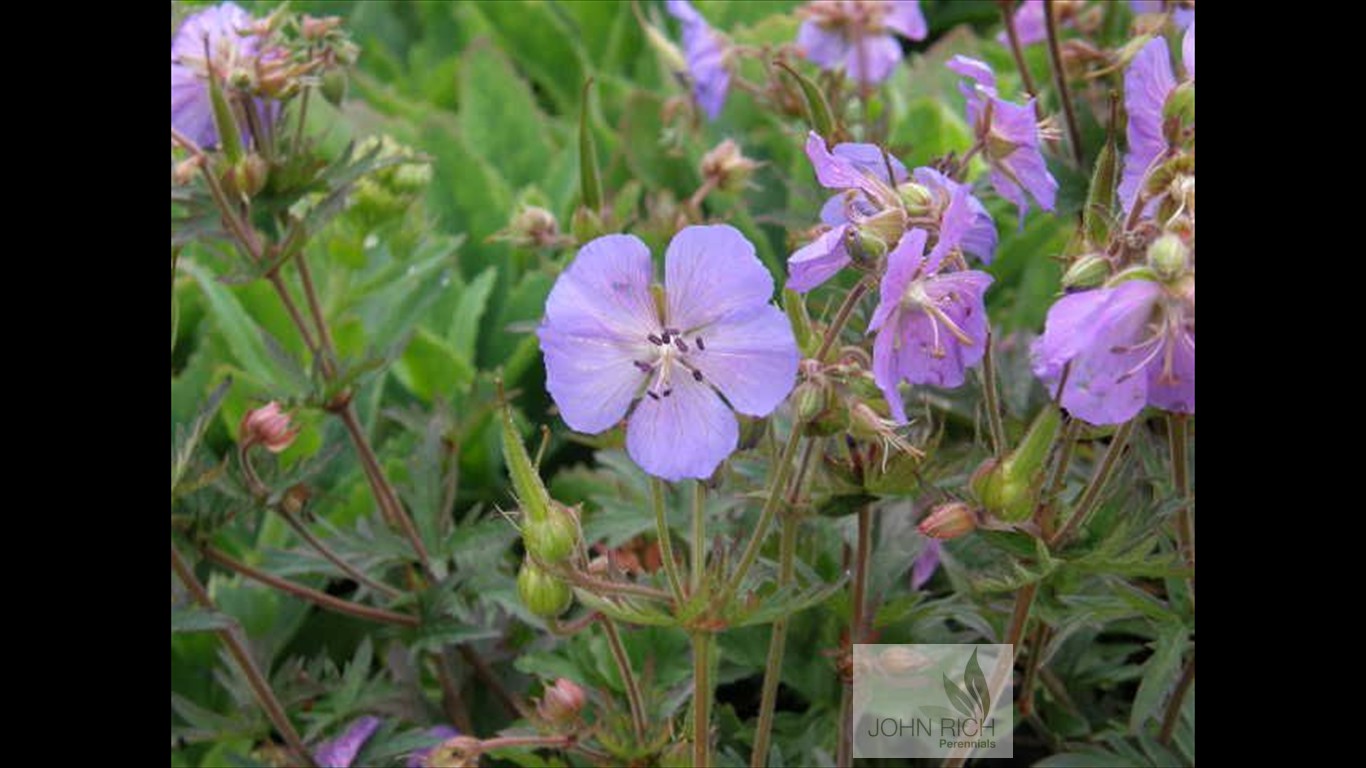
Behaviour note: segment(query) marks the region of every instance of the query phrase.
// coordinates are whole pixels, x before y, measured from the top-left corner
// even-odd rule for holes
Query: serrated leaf
[[[1182,661],[1182,653],[1186,645],[1187,630],[1181,624],[1170,624],[1163,627],[1155,643],[1154,653],[1145,665],[1143,676],[1133,702],[1129,722],[1130,732],[1139,733],[1145,721],[1156,714],[1160,706],[1173,686]]]
[[[210,611],[198,608],[171,608],[171,633],[205,632],[229,629],[235,625],[235,621],[231,617],[216,611]]]
[[[462,356],[442,338],[424,328],[418,328],[399,361],[393,366],[393,372],[400,382],[416,395],[429,402],[448,399],[456,393],[466,390],[474,380],[475,370],[469,361]]]
[[[498,270],[494,267],[489,267],[482,272],[464,288],[460,295],[451,323],[447,338],[452,349],[468,361],[474,361],[476,357],[476,346],[483,317],[492,291],[498,276]]]

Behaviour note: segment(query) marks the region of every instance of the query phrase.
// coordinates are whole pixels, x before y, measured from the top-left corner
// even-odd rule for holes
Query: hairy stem
[[[1034,100],[1036,116],[1039,120],[1043,118],[1043,109],[1037,98],[1038,91],[1027,65],[1017,31],[1015,27],[1012,9],[1014,3],[1010,0],[1001,0],[1000,5],[1010,49],[1020,76],[1022,84],[1029,98]]]
[[[709,752],[710,732],[709,723],[712,692],[710,679],[711,657],[715,639],[713,634],[706,630],[692,633],[693,659],[694,659],[693,765],[702,768],[711,764]]]
[[[1184,502],[1188,502],[1190,498],[1190,487],[1188,473],[1188,416],[1184,414],[1169,414],[1169,431],[1171,466],[1174,489],[1180,499]],[[1177,532],[1182,554],[1187,566],[1191,571],[1188,581],[1189,598],[1193,607],[1195,600],[1195,577],[1194,572],[1196,560],[1193,521],[1189,503],[1184,503],[1177,511]]]
[[[223,641],[272,724],[284,740],[289,750],[300,764],[312,767],[316,764],[285,712],[264,674],[257,665],[240,633],[240,628],[234,620],[233,626],[215,630],[215,634]],[[174,571],[198,604],[206,610],[217,611],[217,607],[204,586],[194,573],[193,569],[172,544],[171,549],[171,564]]]
[[[631,667],[630,660],[621,641],[619,632],[615,624],[609,617],[599,617],[600,622],[607,637],[610,649],[626,690],[634,732],[638,741],[643,742],[646,730],[645,714],[641,692]]]
[[[837,311],[836,315],[823,338],[821,346],[815,356],[816,361],[823,360],[834,345],[856,306],[869,289],[869,284],[867,280],[862,280],[852,288]]]
[[[348,601],[265,572],[241,562],[212,546],[207,546],[202,550],[207,560],[245,577],[336,612],[372,621],[410,627],[418,627],[419,621],[415,617]]]
[[[993,334],[988,330],[983,359],[982,384],[994,454],[998,458],[1004,455],[1008,447],[999,403],[993,349]]]
[[[692,529],[689,596],[696,596],[701,590],[704,581],[706,565],[705,518],[706,486],[701,480],[695,482],[694,489],[692,512]]]
[[[382,468],[366,434],[356,415],[354,405],[348,402],[338,413],[361,460],[363,468],[377,502],[387,519],[398,526],[410,543],[424,570],[430,574],[432,570],[428,553],[411,519],[398,499],[397,494]]]
[[[1184,699],[1194,681],[1195,675],[1195,656],[1193,651],[1183,670],[1180,680],[1167,705],[1159,733],[1159,742],[1164,745],[1170,744],[1176,726],[1180,720],[1180,715]]]
[[[670,587],[671,592],[676,602],[681,605],[685,598],[672,547],[671,535],[666,516],[665,492],[663,481],[652,476],[650,480],[651,499],[654,512],[661,557]]]
[[[1073,157],[1079,167],[1084,167],[1083,149],[1081,143],[1080,133],[1070,92],[1067,86],[1066,77],[1061,55],[1057,22],[1054,12],[1054,0],[1044,0],[1044,12],[1049,52],[1054,85],[1062,104]]]
[[[1105,455],[1072,514],[1063,527],[1048,542],[1049,548],[1055,548],[1060,544],[1066,542],[1070,536],[1084,524],[1094,509],[1106,485],[1113,474],[1135,426],[1135,421],[1131,420],[1117,428]]]

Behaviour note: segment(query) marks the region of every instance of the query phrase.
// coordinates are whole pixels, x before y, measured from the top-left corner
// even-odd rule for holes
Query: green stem
[[[606,617],[600,617],[611,651],[626,690],[634,730],[637,740],[643,743],[646,729],[644,708],[641,693],[630,664],[630,660],[625,650],[614,622]]]
[[[372,579],[347,561],[310,532],[307,527],[291,513],[278,504],[271,507],[299,537],[320,555],[339,569],[350,578],[370,589],[389,598],[396,598],[402,594],[397,589]]]
[[[692,641],[694,662],[693,763],[697,768],[703,768],[710,765],[709,745],[710,735],[709,725],[711,696],[712,696],[710,675],[711,667],[711,654],[715,636],[706,631],[692,633]]]
[[[284,740],[289,750],[300,764],[313,767],[316,763],[286,714],[284,709],[247,647],[244,638],[239,635],[240,627],[234,619],[232,626],[219,629],[214,631],[225,644],[271,722]],[[171,549],[171,566],[196,602],[205,610],[218,611],[217,607],[204,586],[194,573],[193,569],[172,544]]]
[[[1183,502],[1188,502],[1190,498],[1190,490],[1188,472],[1188,415],[1169,413],[1169,430],[1171,465],[1174,490]],[[1188,588],[1192,607],[1195,601],[1195,578],[1194,573],[1196,558],[1193,522],[1189,503],[1184,503],[1177,511],[1177,533],[1183,557],[1191,572],[1188,578]]]
[[[993,345],[993,335],[989,330],[985,343],[982,372],[984,398],[988,416],[988,421],[993,447],[993,452],[996,457],[1002,457],[1007,449],[1005,432],[997,394],[997,381],[994,362]]]
[[[317,292],[312,279],[306,253],[301,251],[295,259],[309,310],[319,335],[319,348],[323,369],[329,378],[335,376],[335,348],[328,325],[325,319]]]
[[[651,496],[656,522],[658,539],[663,563],[673,596],[678,604],[682,605],[684,599],[682,586],[672,548],[671,535],[667,520],[663,481],[651,475],[650,482]]]
[[[786,616],[775,621],[771,633],[770,646],[766,662],[759,713],[750,765],[758,767],[766,764],[776,706],[776,698],[781,679],[781,672],[789,623]],[[780,539],[778,587],[783,588],[793,582],[795,571],[795,552],[800,519],[794,510],[800,499],[803,481],[807,474],[820,440],[807,440],[798,469],[788,493],[788,512],[784,515]]]
[[[1097,469],[1076,508],[1063,527],[1048,542],[1049,548],[1054,548],[1063,543],[1086,522],[1098,502],[1104,488],[1117,467],[1121,456],[1135,426],[1135,421],[1131,420],[1117,428],[1101,464]]]
[[[1037,99],[1038,91],[1027,65],[1019,38],[1015,27],[1012,10],[1014,3],[1009,0],[1003,0],[1000,4],[1010,49],[1020,76],[1022,84],[1029,98],[1034,99],[1036,116],[1041,120],[1043,116],[1042,106]]]
[[[757,557],[767,530],[770,525],[782,497],[781,489],[786,487],[792,473],[792,466],[802,431],[799,424],[794,424],[787,441],[779,458],[775,475],[770,485],[768,494],[753,533],[748,542],[736,570],[721,591],[717,604],[723,610],[738,589]]]
[[[348,601],[262,571],[239,561],[211,546],[207,546],[202,550],[206,559],[214,563],[245,577],[336,612],[372,621],[416,628],[420,622],[415,617]]]
[[[837,311],[836,315],[828,329],[818,351],[814,357],[819,361],[823,361],[830,350],[838,339],[840,333],[860,300],[869,289],[869,284],[867,280],[862,280],[852,288]]]
[[[433,573],[428,553],[411,519],[404,509],[381,466],[365,432],[356,415],[354,405],[348,402],[338,413],[359,456],[373,494],[382,511],[392,524],[397,524],[410,543],[425,572]]]
[[[706,564],[705,549],[705,512],[706,488],[703,482],[698,480],[694,486],[692,525],[690,589],[690,596],[695,596],[700,592],[704,581]]]
[[[1046,537],[1052,536],[1055,517],[1053,513],[1057,498],[1064,488],[1077,436],[1080,431],[1080,422],[1073,418],[1068,418],[1063,428],[1060,440],[1059,452],[1050,482],[1037,510],[1036,521]]]
[[[1054,0],[1044,0],[1044,12],[1049,52],[1054,85],[1063,107],[1073,157],[1079,167],[1084,167],[1080,134],[1061,56],[1056,18],[1054,14]]]

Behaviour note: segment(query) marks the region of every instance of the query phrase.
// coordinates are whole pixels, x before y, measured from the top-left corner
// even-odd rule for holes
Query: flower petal
[[[666,6],[669,13],[682,22],[683,46],[693,86],[694,97],[710,119],[714,120],[719,116],[727,96],[730,78],[729,70],[725,66],[725,41],[686,0],[669,0]]]
[[[798,31],[797,44],[806,58],[823,69],[832,70],[842,65],[849,52],[849,43],[841,32],[824,27],[814,20],[808,19],[801,24]]]
[[[958,74],[975,80],[979,84],[994,89],[996,84],[996,79],[993,71],[989,65],[977,59],[961,55],[955,55],[945,64],[949,69]]]
[[[889,153],[885,157],[881,148],[873,144],[844,142],[835,146],[831,154],[844,159],[861,171],[893,184],[897,184],[908,179],[908,173],[903,163]],[[887,170],[890,161],[893,175],[889,180]]]
[[[901,377],[898,370],[896,342],[896,323],[892,323],[874,338],[873,370],[875,383],[881,390],[888,405],[892,420],[900,425],[906,423],[907,416],[898,387]]]
[[[1092,424],[1103,425],[1123,423],[1138,414],[1147,401],[1148,375],[1146,370],[1135,370],[1152,348],[1137,348],[1151,317],[1152,310],[1161,293],[1160,285],[1147,281],[1131,281],[1111,289],[1098,289],[1089,293],[1102,294],[1092,300],[1092,309],[1088,316],[1071,318],[1081,323],[1071,325],[1077,339],[1063,343],[1076,349],[1063,393],[1062,404],[1071,414]],[[1036,359],[1036,372],[1044,367]],[[1062,366],[1056,366],[1057,375],[1061,375]],[[1046,327],[1045,337],[1049,336],[1051,328]],[[1059,360],[1054,349],[1053,363]],[[1069,324],[1064,322],[1059,328],[1067,328]]]
[[[888,3],[889,9],[883,21],[885,27],[911,40],[917,41],[924,40],[928,34],[928,28],[920,6],[918,0],[893,0]]]
[[[819,286],[849,264],[851,260],[845,247],[847,225],[833,228],[793,253],[788,261],[789,277],[785,287],[799,293],[805,293]]]
[[[769,272],[757,258],[754,247],[740,231],[729,225],[687,226],[673,238],[666,252],[665,279],[668,307],[667,318],[670,327],[689,332],[704,327],[733,313],[748,312],[769,302],[773,293],[773,281]]]
[[[589,242],[580,249],[574,260],[559,278],[547,299],[545,324],[566,335],[636,342],[641,341],[659,326],[650,289],[653,276],[653,266],[648,248],[640,239],[630,235],[607,235]]]
[[[1165,375],[1164,358],[1160,356],[1148,365],[1149,381],[1148,404],[1168,411],[1191,414],[1195,413],[1195,362],[1194,333],[1182,333],[1173,343],[1170,351],[1172,362],[1170,379]]]
[[[426,757],[438,746],[443,742],[461,735],[457,729],[446,725],[438,725],[424,731],[424,736],[432,740],[430,746],[418,749],[409,754],[405,764],[407,768],[426,768]]]
[[[1046,39],[1046,31],[1045,8],[1044,0],[1026,0],[1011,17],[1019,44],[1025,46],[1036,44]],[[997,37],[997,42],[1004,46],[1009,46],[1009,38],[1007,32],[1003,31]]]
[[[381,723],[379,718],[372,716],[364,716],[353,722],[346,731],[335,739],[320,744],[314,751],[314,760],[323,768],[349,768],[364,745],[379,727]]]
[[[771,305],[765,305],[748,314],[731,316],[707,327],[703,337],[705,345],[695,344],[686,359],[704,375],[706,380],[714,384],[738,412],[751,416],[766,416],[778,406],[793,388],[800,357],[789,320],[783,311]]]
[[[1167,98],[1176,85],[1170,62],[1169,50],[1165,39],[1159,37],[1148,42],[1134,59],[1125,75],[1125,106],[1128,119],[1126,131],[1127,147],[1119,193],[1126,212],[1131,209],[1139,191],[1139,187],[1149,167],[1166,149],[1167,143],[1163,131],[1163,108]]]
[[[578,433],[595,434],[611,428],[624,417],[631,402],[640,392],[646,381],[645,374],[634,365],[634,361],[649,362],[655,356],[648,342],[634,343],[591,335],[587,336],[566,334],[549,325],[543,325],[538,332],[546,369],[546,385],[566,424]]]
[[[856,82],[874,85],[882,82],[889,77],[903,56],[900,45],[891,34],[864,36],[860,44],[854,44],[846,57],[846,67],[849,77]]]
[[[826,188],[837,189],[859,189],[876,199],[887,193],[886,184],[880,180],[885,174],[885,169],[871,175],[861,166],[853,162],[847,157],[830,152],[826,147],[825,141],[815,132],[811,131],[808,135],[805,151],[811,162],[819,183]]]
[[[1183,39],[1183,44],[1182,48],[1183,56],[1183,62],[1188,79],[1195,79],[1195,26],[1193,20],[1191,24],[1187,29]]]
[[[687,478],[706,479],[738,446],[738,426],[735,416],[711,387],[686,375],[673,376],[673,388],[669,397],[644,398],[630,418],[627,429],[626,444],[629,455],[645,472],[668,481],[677,481]]]
[[[914,561],[912,568],[911,586],[913,590],[920,590],[930,579],[939,566],[941,554],[941,542],[937,539],[929,539],[925,547]]]
[[[882,327],[889,315],[898,307],[907,287],[912,279],[925,263],[924,249],[928,236],[924,230],[912,229],[905,233],[895,248],[887,256],[887,267],[880,284],[880,301],[871,318],[868,328],[869,333],[875,332]]]

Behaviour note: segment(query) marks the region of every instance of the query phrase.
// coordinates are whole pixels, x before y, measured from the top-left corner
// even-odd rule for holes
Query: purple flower
[[[928,582],[940,565],[942,542],[938,539],[929,539],[925,547],[913,562],[911,584],[912,590],[919,590]]]
[[[949,241],[952,247],[958,247],[987,264],[991,263],[998,240],[995,222],[980,201],[971,193],[968,185],[956,182],[938,171],[928,167],[919,167],[913,173],[914,181],[928,190],[934,201],[934,214],[940,221],[940,239]]]
[[[730,80],[730,73],[725,64],[726,45],[724,40],[686,0],[668,0],[666,6],[668,13],[681,22],[684,52],[696,101],[711,120],[715,120],[719,115],[726,99]]]
[[[1171,0],[1170,5],[1174,6],[1172,13],[1172,21],[1178,29],[1185,29],[1194,23],[1195,15],[1193,0],[1186,2],[1180,2],[1176,0]],[[1131,9],[1137,14],[1152,14],[1163,13],[1167,4],[1166,0],[1130,0]]]
[[[337,738],[320,744],[314,751],[314,760],[323,768],[349,768],[364,745],[373,735],[381,723],[379,718],[372,716],[365,716],[356,720]]]
[[[171,125],[190,139],[202,146],[214,145],[218,142],[207,78],[211,75],[223,80],[236,66],[257,55],[260,42],[260,37],[246,33],[254,22],[248,13],[233,3],[228,2],[218,6],[208,8],[186,17],[171,43]]]
[[[1020,45],[1025,46],[1031,45],[1044,41],[1046,37],[1045,5],[1044,0],[1026,0],[1012,16],[1011,21],[1015,28],[1016,35]],[[1001,31],[996,40],[1003,46],[1009,46],[1009,37],[1007,31]]]
[[[1146,280],[1131,280],[1110,288],[1101,288],[1062,297],[1049,311],[1044,334],[1034,342],[1031,355],[1034,373],[1053,391],[1070,363],[1061,403],[1071,414],[1095,425],[1126,423],[1148,405],[1175,412],[1195,413],[1194,277],[1169,286]]]
[[[756,257],[753,245],[733,226],[688,226],[674,237],[665,254],[665,280],[662,294],[652,287],[653,267],[648,247],[633,235],[608,235],[589,242],[560,277],[547,299],[546,314],[538,333],[546,362],[547,386],[567,425],[579,432],[598,433],[614,427],[637,402],[627,421],[626,447],[633,460],[647,472],[667,480],[709,477],[738,444],[738,424],[730,409],[752,416],[766,416],[784,399],[794,385],[799,354],[786,314],[769,303],[773,288],[772,277]]]
[[[897,387],[900,381],[951,388],[961,385],[967,368],[977,364],[983,357],[988,326],[982,297],[993,279],[980,271],[937,272],[950,246],[943,237],[927,257],[924,251],[928,236],[924,230],[909,230],[888,257],[887,269],[881,283],[880,301],[867,330],[878,333],[874,343],[873,377],[887,399],[894,421],[905,423],[906,415]]]
[[[1058,184],[1049,172],[1040,150],[1040,131],[1036,118],[1033,99],[1021,106],[997,97],[995,73],[984,62],[958,55],[947,64],[952,71],[974,80],[975,84],[961,83],[960,88],[967,101],[967,114],[991,168],[990,181],[999,194],[1018,207],[1021,227],[1028,209],[1026,190],[1044,210],[1054,210]]]
[[[888,77],[902,58],[902,51],[893,33],[914,40],[924,40],[929,31],[917,0],[815,0],[802,9],[806,17],[799,29],[797,43],[807,58],[825,70],[845,69],[851,79],[867,85],[876,85]]]
[[[446,725],[438,725],[426,730],[424,734],[432,740],[432,745],[410,752],[405,764],[407,768],[425,768],[427,756],[443,742],[461,735],[457,729]]]
[[[1169,97],[1178,84],[1171,67],[1169,50],[1165,39],[1155,38],[1147,43],[1135,57],[1125,74],[1125,107],[1128,118],[1126,131],[1127,147],[1119,190],[1119,194],[1125,211],[1131,210],[1152,165],[1162,157],[1169,147],[1165,129],[1164,107]],[[1194,77],[1194,24],[1187,29],[1183,43],[1183,60],[1190,77]]]
[[[843,191],[827,200],[821,211],[822,222],[833,228],[791,255],[788,262],[789,277],[786,287],[802,294],[822,284],[850,263],[851,257],[846,246],[853,227],[876,216],[885,209],[899,204],[894,185],[907,180],[907,171],[900,161],[890,157],[892,177],[888,177],[888,163],[879,147],[869,144],[842,143],[830,151],[821,137],[813,131],[808,134],[805,150],[816,172],[818,182],[825,187]]]

